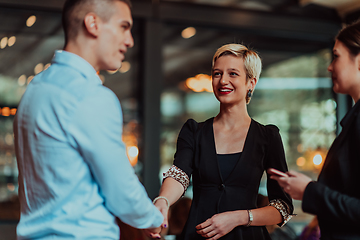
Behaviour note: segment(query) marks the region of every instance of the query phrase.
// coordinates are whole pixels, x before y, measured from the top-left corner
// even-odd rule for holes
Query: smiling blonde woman
[[[188,219],[181,236],[184,240],[207,239],[253,239],[259,240],[271,239],[264,225],[276,224],[283,225],[290,220],[293,209],[292,200],[282,189],[277,182],[268,178],[267,189],[270,202],[269,206],[257,208],[256,203],[260,181],[265,169],[272,167],[284,171],[288,171],[278,127],[271,125],[265,126],[250,118],[247,107],[261,72],[261,60],[257,53],[240,44],[227,44],[217,50],[213,58],[212,75],[212,82],[214,93],[220,104],[220,110],[217,116],[200,123],[190,119],[185,123],[180,132],[173,166],[166,172],[159,196],[153,201],[163,214],[165,218],[163,226],[167,225],[168,206],[176,202],[183,194],[189,184],[189,180],[192,175],[193,183],[193,200]]]

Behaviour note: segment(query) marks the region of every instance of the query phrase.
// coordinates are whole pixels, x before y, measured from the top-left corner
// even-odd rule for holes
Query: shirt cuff
[[[178,167],[174,165],[172,165],[169,170],[165,173],[163,174],[164,178],[164,180],[169,177],[173,178],[174,179],[180,183],[184,188],[184,194],[187,189],[189,185],[190,180],[187,174]]]
[[[302,209],[304,212],[316,215],[318,212],[319,206],[317,205],[318,201],[316,201],[317,197],[320,195],[322,195],[324,190],[322,184],[319,183],[319,182],[311,181],[306,187],[303,195],[302,204]]]
[[[276,208],[280,213],[283,219],[283,221],[282,222],[278,224],[281,228],[283,226],[288,222],[289,222],[292,217],[294,216],[296,216],[291,214],[291,211],[287,203],[280,199],[274,199],[270,201],[269,206],[272,206]]]

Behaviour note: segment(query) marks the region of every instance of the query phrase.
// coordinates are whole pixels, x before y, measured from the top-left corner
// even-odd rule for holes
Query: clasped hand
[[[215,240],[225,235],[231,231],[237,226],[246,224],[247,215],[247,211],[240,211],[244,213],[245,214],[239,214],[238,210],[233,212],[229,211],[231,212],[227,212],[216,214],[202,223],[196,226],[197,232],[199,234],[203,237],[206,238],[210,240]]]
[[[151,229],[147,229],[143,230],[146,236],[150,237],[151,238],[155,238],[160,239],[161,237],[161,235],[160,234],[163,228],[167,228],[168,224],[168,207],[163,199],[158,199],[160,200],[156,201],[154,205],[155,205],[162,214],[164,218],[164,220],[160,227]]]
[[[144,234],[147,236],[147,237],[160,239],[161,237],[160,233],[162,230],[162,226],[161,226],[157,228],[143,229]]]

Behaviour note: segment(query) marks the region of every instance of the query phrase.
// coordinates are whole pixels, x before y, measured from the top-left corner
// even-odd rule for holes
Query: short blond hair
[[[213,57],[212,64],[212,68],[214,67],[216,60],[222,56],[227,55],[232,55],[243,59],[247,78],[247,80],[254,78],[259,79],[261,73],[262,67],[262,63],[260,58],[258,54],[254,51],[249,49],[243,45],[239,44],[226,44],[228,45],[224,45],[218,49],[215,53]]]

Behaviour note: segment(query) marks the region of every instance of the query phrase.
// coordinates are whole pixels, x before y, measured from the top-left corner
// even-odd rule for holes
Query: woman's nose
[[[223,75],[220,81],[221,84],[227,84],[229,82],[227,77],[224,75]]]
[[[330,72],[334,71],[333,70],[332,63],[328,66],[327,70]]]

